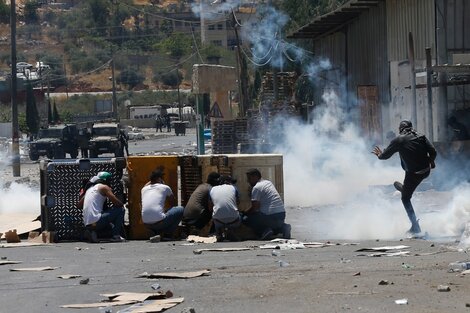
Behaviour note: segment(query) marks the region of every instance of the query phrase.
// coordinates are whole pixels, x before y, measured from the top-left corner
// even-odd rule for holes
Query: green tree
[[[180,85],[181,82],[183,77],[182,73],[178,70],[176,70],[162,74],[159,75],[159,79],[162,83],[166,85],[174,88]]]
[[[119,74],[117,78],[117,82],[120,84],[124,84],[128,86],[132,89],[133,88],[140,84],[144,81],[145,77],[139,73],[139,72],[132,68],[131,68],[124,70]]]
[[[32,86],[31,84],[28,84],[27,88],[26,107],[26,122],[29,133],[34,134],[38,133],[39,127],[39,123],[40,119],[39,116],[35,98]]]
[[[37,10],[38,10],[39,6],[39,4],[37,0],[29,0],[25,2],[24,7],[24,18],[25,22],[31,24],[35,24],[39,22],[39,18]]]
[[[164,53],[168,54],[173,60],[179,61],[181,57],[187,54],[191,51],[192,43],[192,39],[190,36],[178,33],[161,41],[158,45],[159,49]]]

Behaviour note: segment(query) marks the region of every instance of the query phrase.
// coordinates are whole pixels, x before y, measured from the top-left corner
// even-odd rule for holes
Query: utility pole
[[[247,71],[243,56],[241,52],[241,45],[239,37],[236,17],[234,12],[232,9],[232,23],[234,30],[236,38],[237,46],[237,59],[239,82],[239,103],[240,111],[239,113],[240,117],[244,117],[246,114],[246,110],[248,106],[248,98],[247,93],[248,87],[248,83],[246,79],[247,77]]]
[[[431,48],[426,48],[426,60],[427,92],[427,96],[428,108],[427,112],[428,134],[428,138],[432,143],[434,139],[433,132],[433,108],[432,89],[432,75],[433,71],[432,67],[432,63]]]
[[[17,95],[17,69],[16,62],[17,64],[16,45],[16,5],[15,0],[10,0],[10,15],[11,37],[11,98],[12,120],[12,168],[14,177],[20,177],[20,166],[19,143],[19,129],[18,118]]]
[[[113,56],[111,60],[112,80],[112,100],[113,116],[116,121],[119,121],[119,117],[117,103],[116,91],[115,76],[115,72],[114,53]]]
[[[412,102],[412,109],[411,120],[413,125],[417,130],[417,110],[416,89],[416,81],[415,62],[414,43],[413,36],[411,32],[409,32],[409,43],[408,47],[409,47],[408,55],[411,75],[411,80]]]

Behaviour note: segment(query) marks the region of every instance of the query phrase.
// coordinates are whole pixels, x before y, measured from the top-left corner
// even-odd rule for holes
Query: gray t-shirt
[[[213,218],[223,223],[230,223],[239,218],[239,212],[237,206],[237,192],[236,188],[232,185],[226,184],[222,184],[224,185],[215,186],[211,189],[210,193],[210,197],[213,204]]]
[[[279,194],[272,183],[268,180],[261,179],[252,189],[251,198],[252,201],[258,201],[260,204],[260,211],[262,214],[269,215],[285,212],[284,204]]]

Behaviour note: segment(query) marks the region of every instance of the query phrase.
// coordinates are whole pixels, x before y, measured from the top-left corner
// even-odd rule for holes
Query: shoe
[[[422,232],[420,226],[419,227],[419,223],[417,220],[416,224],[412,225],[412,226],[407,232],[407,234],[414,235],[420,234]]]
[[[119,235],[114,235],[111,239],[110,237],[110,242],[124,242],[125,240],[124,238]]]
[[[403,184],[397,181],[396,180],[393,184],[396,190],[398,190],[400,192],[404,191],[403,190]]]
[[[282,231],[283,235],[283,238],[286,239],[291,239],[291,225],[289,224],[284,224],[283,227]]]
[[[270,240],[274,234],[274,233],[272,229],[268,229],[264,231],[260,238],[260,240]]]
[[[154,243],[160,242],[161,241],[161,237],[160,235],[156,235],[154,236],[153,236],[149,238],[149,242]]]
[[[96,231],[91,230],[87,229],[86,228],[84,236],[86,240],[91,243],[99,243],[99,240]]]

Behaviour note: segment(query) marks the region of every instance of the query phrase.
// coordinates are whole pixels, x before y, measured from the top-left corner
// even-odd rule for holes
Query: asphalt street
[[[175,297],[184,297],[184,302],[166,311],[170,313],[181,313],[186,308],[194,308],[195,312],[267,312],[271,313],[302,312],[470,312],[470,276],[448,272],[448,263],[468,259],[467,254],[456,249],[455,238],[412,239],[400,238],[393,240],[339,240],[329,236],[328,227],[341,211],[340,207],[322,206],[318,207],[287,207],[287,221],[293,225],[292,236],[303,242],[322,242],[326,245],[292,250],[259,249],[265,242],[255,241],[232,243],[195,244],[183,241],[152,243],[145,241],[91,244],[83,242],[62,242],[48,246],[0,248],[1,261],[18,261],[22,263],[0,265],[0,312],[106,312],[98,309],[65,309],[61,305],[98,302],[104,299],[99,294],[123,292],[153,292],[152,285],[158,283],[164,291],[171,290]],[[130,149],[131,154],[179,152],[194,148],[195,134],[190,132],[186,136],[162,135],[142,141],[131,142]],[[415,200],[418,206],[433,203],[432,209],[420,213],[428,221],[447,201],[446,195],[432,190],[417,193]],[[198,271],[209,268],[210,275],[188,279],[158,279],[136,278],[141,273]],[[357,252],[360,248],[406,245],[396,251],[405,251],[397,256],[369,256],[374,252]],[[39,179],[38,164],[26,163],[21,170],[32,182]],[[194,253],[194,249],[219,248],[251,248],[244,251]],[[10,269],[51,266],[56,269],[40,272],[15,272]],[[357,223],[364,228],[370,228],[374,222],[366,216]],[[58,275],[74,274],[82,277],[66,280],[58,278]],[[400,203],[392,191],[385,194],[392,203]],[[3,178],[9,177],[11,169],[7,167],[2,169]],[[129,306],[112,307],[112,312],[120,312]],[[439,292],[438,285],[448,286],[451,291]],[[401,305],[394,301],[407,298],[407,304]],[[88,284],[79,284],[82,279],[89,279]]]

